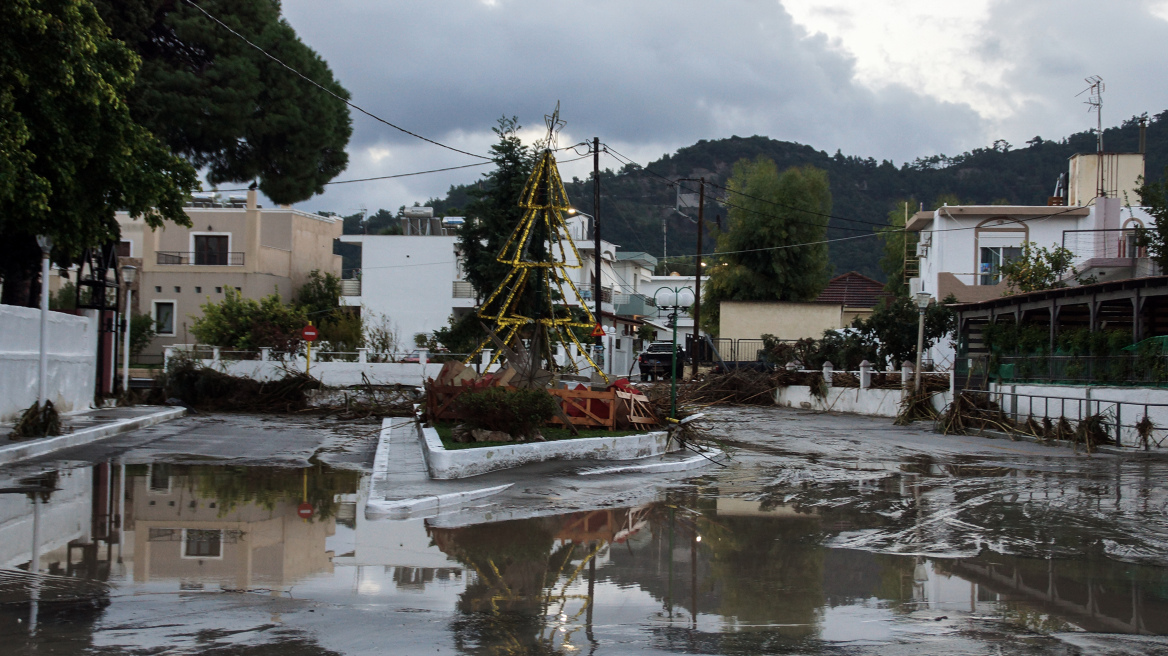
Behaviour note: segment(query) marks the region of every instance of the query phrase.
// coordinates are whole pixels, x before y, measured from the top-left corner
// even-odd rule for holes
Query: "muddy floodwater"
[[[1081,456],[1025,443],[953,441],[876,422],[750,409],[717,416],[735,457],[730,465],[670,477],[612,478],[577,484],[573,465],[535,475],[516,474],[516,493],[443,514],[406,520],[365,519],[369,469],[353,455],[293,464],[228,464],[172,452],[162,459],[129,443],[44,465],[0,472],[0,652],[18,654],[623,654],[636,652],[726,654],[1168,654],[1168,459]],[[45,576],[26,573],[35,556]]]

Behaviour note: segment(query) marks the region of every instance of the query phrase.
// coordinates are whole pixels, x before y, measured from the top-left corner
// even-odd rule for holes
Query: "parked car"
[[[661,377],[667,377],[671,375],[670,369],[674,359],[674,346],[672,342],[662,342],[652,342],[638,357],[638,362],[640,369],[642,381],[655,380]],[[685,361],[685,354],[683,348],[678,344],[676,356],[676,369],[672,375],[680,375],[684,367]]]
[[[402,358],[401,362],[406,363],[420,363],[421,351],[419,350],[415,350],[410,353],[403,358]]]

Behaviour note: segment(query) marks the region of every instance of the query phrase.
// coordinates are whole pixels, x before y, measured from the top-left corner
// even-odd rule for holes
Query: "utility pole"
[[[594,169],[593,175],[594,179],[593,229],[594,237],[594,268],[595,282],[593,288],[595,307],[595,319],[598,325],[602,325],[602,303],[601,294],[602,290],[601,243],[600,220],[600,193],[599,148],[599,138],[595,136],[593,141]],[[603,338],[597,337],[597,345],[603,345]]]
[[[701,286],[704,220],[704,176],[700,180],[698,215],[698,226],[695,283],[695,293],[693,337],[693,347],[691,369],[691,377],[696,377],[698,372],[698,356],[702,351],[699,340],[700,336]]]

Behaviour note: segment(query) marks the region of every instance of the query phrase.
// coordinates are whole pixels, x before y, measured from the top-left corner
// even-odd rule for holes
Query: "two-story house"
[[[342,235],[342,219],[303,212],[286,206],[273,209],[259,207],[254,189],[244,197],[233,197],[225,202],[197,197],[184,209],[193,225],[189,228],[169,224],[152,231],[122,211],[117,216],[122,232],[122,255],[141,268],[135,285],[135,306],[153,318],[157,337],[146,353],[160,353],[165,345],[191,342],[187,329],[193,319],[202,315],[201,305],[222,300],[227,290],[235,290],[247,298],[258,299],[277,292],[288,302],[313,270],[341,275],[341,256],[334,254],[334,241]]]

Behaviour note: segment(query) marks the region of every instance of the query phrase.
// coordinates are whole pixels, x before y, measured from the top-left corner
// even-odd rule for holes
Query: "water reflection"
[[[937,631],[951,617],[990,618],[1024,632],[1086,631],[1168,635],[1168,569],[1120,562],[1099,551],[1049,559],[1000,554],[986,548],[970,558],[935,558],[838,547],[840,536],[897,532],[908,546],[935,539],[935,516],[948,501],[929,496],[928,480],[938,475],[931,463],[917,463],[893,477],[816,487],[773,487],[752,497],[728,496],[717,488],[697,486],[670,491],[651,504],[452,526],[449,518],[397,522],[364,519],[362,483],[358,473],[315,466],[304,470],[111,462],[0,484],[0,566],[0,617],[0,635],[66,636],[85,649],[138,644],[148,633],[103,634],[103,618],[116,617],[119,600],[135,594],[199,595],[211,591],[252,591],[265,603],[289,598],[326,600],[335,607],[445,613],[440,624],[456,650],[474,654],[560,654],[620,651],[624,641],[668,651],[743,653],[820,649],[824,644],[881,644],[907,633]],[[191,624],[215,627],[227,615],[162,622],[151,639],[160,646],[198,633]],[[972,464],[946,473],[981,480],[1003,472]],[[266,614],[257,635],[273,625],[283,608]],[[958,502],[976,490],[958,489],[950,494]],[[375,632],[376,621],[358,629]]]

